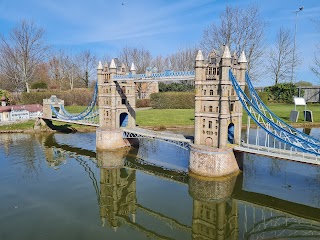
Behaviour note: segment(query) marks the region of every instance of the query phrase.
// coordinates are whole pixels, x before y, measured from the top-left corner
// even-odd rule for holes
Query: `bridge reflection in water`
[[[280,168],[276,159],[271,159],[271,167],[267,167],[267,160],[262,160],[262,166],[255,163],[257,157],[249,154],[244,155],[244,173],[215,180],[200,179],[183,171],[159,167],[138,157],[136,150],[119,150],[115,152],[96,152],[56,142],[54,135],[50,135],[45,141],[47,159],[49,166],[57,167],[71,157],[77,160],[87,173],[96,192],[102,226],[110,228],[116,231],[120,228],[127,226],[153,239],[285,239],[289,238],[304,239],[313,239],[320,238],[320,203],[313,200],[320,198],[319,185],[319,174],[312,174],[311,178],[304,177],[305,184],[290,179],[290,167]],[[145,201],[140,202],[138,180],[141,173],[151,175],[161,179],[182,185],[188,192],[192,199],[192,219],[180,219],[174,212],[169,214],[165,211],[145,206]],[[300,199],[298,185],[306,185],[310,188],[303,193],[312,195],[311,201],[304,201]],[[288,177],[286,186],[279,182],[282,187],[274,186],[277,176],[281,178],[285,175]],[[281,195],[282,189],[290,189],[294,194]],[[260,175],[272,182],[267,183]],[[184,211],[191,212],[187,205]],[[286,172],[280,172],[283,168]]]

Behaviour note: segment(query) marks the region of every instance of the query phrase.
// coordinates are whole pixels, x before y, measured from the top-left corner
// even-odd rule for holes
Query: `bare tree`
[[[312,66],[310,67],[311,69],[318,78],[320,79],[320,56],[319,58],[320,52],[320,41],[316,47],[317,48],[314,55],[314,62]],[[315,19],[314,21],[316,25],[317,30],[320,31],[320,19]]]
[[[168,56],[167,59],[168,69],[176,71],[189,71],[194,69],[195,57],[197,53],[198,49],[195,47],[187,47],[183,49],[178,49],[178,51]]]
[[[160,72],[164,72],[162,71],[166,70],[168,64],[166,62],[166,58],[165,58],[161,55],[159,55],[155,57],[152,61],[151,65],[159,70],[157,71]]]
[[[260,9],[255,5],[249,5],[246,7],[234,7],[226,6],[225,10],[220,15],[220,20],[207,28],[204,31],[200,46],[207,55],[212,49],[219,50],[224,45],[228,45],[231,50],[235,50],[239,57],[241,51],[245,51],[248,63],[248,70],[253,78],[257,78],[262,73],[258,71],[262,63],[262,59],[264,51],[264,31],[266,23],[262,18],[260,14]]]
[[[53,53],[52,52],[52,56],[49,60],[49,68],[48,70],[50,79],[59,85],[59,90],[61,91],[64,84],[63,84],[66,79],[67,71],[67,57],[64,51],[62,50],[57,51],[59,52]]]
[[[135,47],[131,47],[125,46],[121,51],[119,55],[120,61],[126,65],[129,70],[132,62],[134,64],[136,68],[136,73],[138,74],[142,73],[146,73],[147,68],[152,64],[152,57],[150,52],[142,47],[139,48]],[[152,86],[152,82],[146,82],[144,83],[136,83],[136,92],[139,99],[140,99],[144,98],[146,94],[144,94],[145,91],[149,91],[150,87]]]
[[[310,67],[311,69],[318,78],[320,79],[320,56],[319,58],[320,50],[320,45],[317,46],[317,51],[315,52],[314,59],[314,64]]]
[[[77,57],[71,54],[67,56],[65,63],[67,71],[66,70],[66,75],[65,75],[67,80],[68,80],[71,91],[72,90],[74,89],[75,85],[79,79],[79,74],[80,70],[78,65],[77,64]]]
[[[145,73],[146,69],[146,68],[150,66],[152,61],[152,57],[150,52],[142,47],[139,48],[135,47],[131,47],[125,46],[121,51],[119,55],[120,60],[130,69],[131,63],[134,63],[136,67],[136,72],[139,73]]]
[[[275,45],[271,49],[269,53],[268,69],[270,74],[274,80],[274,83],[277,84],[281,81],[284,82],[290,79],[291,75],[291,70],[292,66],[296,66],[298,62],[297,58],[293,59],[292,56],[294,50],[293,41],[293,37],[291,31],[288,29],[280,28],[277,34],[276,39]]]
[[[0,64],[6,77],[11,80],[17,90],[21,90],[26,89],[27,92],[30,92],[29,83],[32,79],[35,73],[37,66],[44,61],[48,47],[44,40],[44,29],[37,27],[34,22],[26,20],[22,20],[9,34],[7,38],[1,34],[0,38],[1,48]]]
[[[92,80],[92,79],[96,72],[97,62],[96,56],[93,55],[90,51],[91,50],[84,50],[78,54],[76,58],[77,60],[77,64],[79,68],[79,76],[81,81],[83,81],[86,87],[89,87],[89,81]]]

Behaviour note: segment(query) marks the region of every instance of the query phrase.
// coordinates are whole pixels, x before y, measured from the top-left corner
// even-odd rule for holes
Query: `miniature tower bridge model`
[[[222,56],[218,56],[215,51],[212,51],[209,56],[208,62],[205,62],[201,51],[199,51],[196,57],[195,72],[195,86],[196,90],[195,97],[195,134],[194,143],[191,147],[190,152],[190,162],[189,169],[196,174],[211,177],[223,176],[240,171],[234,155],[232,147],[228,147],[228,143],[235,144],[239,144],[240,142],[242,119],[242,106],[229,78],[230,69],[237,78],[242,89],[244,89],[245,84],[246,58],[243,51],[238,61],[236,54],[231,56],[228,46],[225,46]]]
[[[307,135],[288,125],[270,111],[264,104],[256,92],[246,71],[247,61],[243,51],[238,59],[236,54],[231,55],[229,47],[225,46],[221,52],[212,51],[206,60],[199,49],[195,62],[195,71],[167,71],[160,73],[149,71],[144,74],[137,74],[133,63],[128,74],[126,65],[120,63],[117,59],[113,59],[110,64],[103,67],[100,61],[97,69],[98,81],[91,101],[86,109],[81,114],[69,114],[64,107],[64,103],[54,96],[49,99],[44,99],[43,106],[44,115],[41,119],[62,121],[68,123],[83,124],[98,127],[96,134],[96,150],[116,150],[130,145],[128,139],[137,139],[142,138],[157,139],[190,150],[189,169],[191,174],[213,177],[218,177],[230,175],[237,173],[239,169],[233,150],[260,154],[303,162],[319,164],[320,148],[320,140]],[[194,81],[195,87],[195,107],[194,124],[195,134],[193,143],[182,135],[148,130],[136,127],[135,120],[135,99],[137,83],[156,83],[164,81],[180,81],[187,80]],[[246,140],[241,141],[242,112],[244,108],[248,115],[248,123]],[[249,131],[252,119],[259,129],[254,137],[255,143]],[[248,95],[243,91],[246,83],[248,88]],[[97,102],[99,106],[98,112],[96,108]]]

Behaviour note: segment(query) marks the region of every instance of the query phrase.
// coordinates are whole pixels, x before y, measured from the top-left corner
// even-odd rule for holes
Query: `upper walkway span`
[[[130,73],[126,75],[117,75],[113,76],[113,81],[123,81],[144,82],[155,82],[174,81],[179,81],[183,80],[185,81],[190,80],[194,80],[195,76],[195,71],[176,71],[178,72],[170,71],[166,71],[162,73],[142,74],[132,74]]]

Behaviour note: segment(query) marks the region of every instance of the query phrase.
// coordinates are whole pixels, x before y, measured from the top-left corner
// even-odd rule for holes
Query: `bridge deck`
[[[82,125],[90,126],[99,127],[99,124],[91,123],[83,121],[76,120],[78,121],[67,120],[55,118],[50,118],[42,117],[42,119],[47,120],[61,122],[73,124]]]
[[[305,163],[320,165],[320,158],[315,155],[302,152],[286,150],[255,145],[242,143],[242,145],[240,146],[234,146],[234,150],[244,152],[250,153],[267,156],[277,158]]]
[[[141,136],[142,137],[158,139],[168,140],[180,142],[191,143],[191,141],[190,139],[186,139],[182,134],[178,134],[166,132],[154,131],[136,127],[134,128],[122,128],[124,132],[131,134],[133,134],[131,136],[132,138]]]

